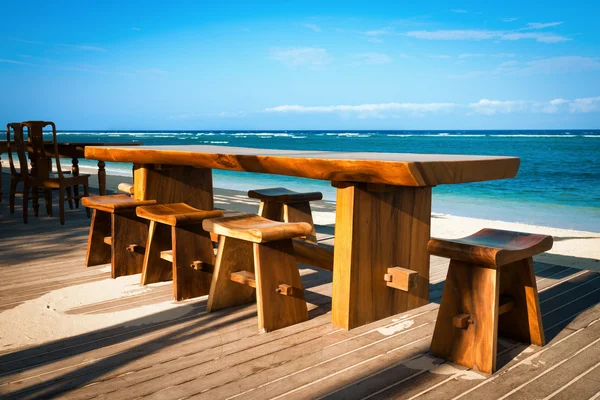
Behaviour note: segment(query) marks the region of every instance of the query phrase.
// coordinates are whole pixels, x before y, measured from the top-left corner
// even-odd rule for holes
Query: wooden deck
[[[206,297],[182,303],[176,314],[171,311],[134,320],[129,323],[60,340],[8,351],[2,349],[2,326],[0,330],[0,397],[20,399],[60,397],[70,399],[106,398],[113,399],[153,398],[262,399],[363,398],[442,399],[600,399],[600,273],[537,262],[535,266],[546,337],[549,343],[542,348],[501,340],[499,345],[498,372],[491,376],[485,376],[429,356],[428,351],[447,268],[447,260],[431,258],[431,304],[348,332],[331,326],[331,275],[327,272],[305,267],[302,272],[310,309],[310,321],[267,334],[256,333],[256,306],[240,307],[209,314],[205,312]],[[87,268],[83,266],[89,221],[82,210],[67,211],[65,227],[61,227],[56,217],[31,217],[29,225],[23,225],[20,211],[10,217],[6,192],[0,206],[0,313],[63,287],[111,279],[104,266]],[[159,285],[140,295],[106,301],[69,310],[73,314],[103,314],[172,300],[171,285]],[[330,225],[318,228],[324,242],[331,242],[333,230]],[[251,207],[245,202],[231,202],[230,208]],[[217,206],[224,207],[227,199],[219,199]]]

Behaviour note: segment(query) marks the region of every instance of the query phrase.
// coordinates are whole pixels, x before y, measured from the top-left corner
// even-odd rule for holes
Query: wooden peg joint
[[[104,237],[103,242],[108,245],[111,246],[112,244],[112,237],[110,236],[106,236],[108,237]]]
[[[458,315],[454,317],[453,322],[454,327],[461,329],[467,329],[469,325],[474,323],[474,320],[471,319],[470,315],[466,314],[458,314]]]
[[[126,250],[129,252],[138,254],[143,255],[145,254],[145,248],[144,246],[140,246],[136,244],[131,244],[126,247]]]
[[[191,265],[190,264],[191,268],[192,268],[196,270],[202,270],[204,267],[204,262],[202,261],[193,261]]]
[[[293,287],[289,285],[285,284],[280,284],[276,289],[276,293],[287,296],[292,295],[293,289]]]
[[[397,267],[388,268],[386,274],[384,274],[384,278],[387,286],[396,289],[404,291],[408,291],[411,289],[416,287],[417,283],[418,276],[417,272],[411,270],[396,266]]]

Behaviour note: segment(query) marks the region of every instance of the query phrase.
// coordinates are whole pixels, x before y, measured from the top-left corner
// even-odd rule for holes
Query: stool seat
[[[200,210],[183,203],[173,203],[171,204],[160,204],[137,207],[136,212],[137,216],[146,219],[172,226],[181,226],[202,223],[203,219],[220,217],[223,215],[222,211],[217,210],[211,211]]]
[[[91,208],[110,213],[114,213],[118,211],[133,208],[140,206],[151,205],[156,204],[156,200],[136,200],[125,194],[115,194],[117,195],[95,196],[82,198],[82,205],[86,207]]]
[[[272,188],[253,190],[248,191],[248,197],[262,200],[283,203],[290,203],[314,201],[323,199],[322,193],[318,192],[297,192],[280,187],[278,188]]]
[[[481,264],[492,267],[498,267],[542,253],[552,248],[553,242],[552,236],[493,229],[484,229],[468,237],[457,239],[440,239],[432,238],[428,244],[428,251],[433,255],[476,264]]]
[[[227,237],[235,238],[256,243],[262,243],[279,240],[296,238],[310,234],[312,230],[312,226],[308,223],[304,222],[290,223],[278,222],[264,218],[255,214],[239,213],[240,214],[219,218],[204,220],[203,227],[206,231],[211,232]]]

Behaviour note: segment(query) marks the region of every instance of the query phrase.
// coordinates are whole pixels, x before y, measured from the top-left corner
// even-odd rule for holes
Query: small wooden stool
[[[296,192],[283,188],[271,188],[266,189],[252,190],[248,192],[248,197],[262,200],[261,201],[258,214],[262,217],[272,220],[289,223],[301,222],[305,222],[310,224],[312,228],[311,232],[303,239],[307,242],[317,244],[316,232],[314,226],[310,204],[310,201],[322,200],[322,193],[318,192],[308,192],[302,193]]]
[[[219,244],[216,263],[207,306],[209,312],[254,301],[256,289],[259,331],[268,332],[308,320],[308,313],[302,284],[292,242],[293,238],[309,235],[312,229],[311,225],[305,222],[295,223],[285,223],[273,221],[254,214],[240,214],[214,219],[208,219],[203,222],[204,230],[219,234]]]
[[[155,200],[138,201],[125,194],[85,197],[81,198],[82,206],[94,209],[90,228],[86,258],[86,267],[111,263],[111,278],[139,273],[142,271],[143,258],[139,256],[144,254],[148,230],[146,221],[136,217],[135,209],[139,206],[155,204]]]
[[[497,335],[542,346],[545,342],[532,257],[552,248],[554,238],[550,236],[490,229],[484,229],[468,237],[453,240],[431,239],[428,244],[428,251],[434,255],[451,259],[431,345],[431,354],[486,373],[493,373],[496,369]]]
[[[215,260],[212,242],[209,233],[202,229],[202,221],[207,218],[214,218],[222,216],[222,211],[209,211],[199,210],[184,203],[139,206],[136,211],[137,216],[150,221],[147,246],[144,258],[141,281],[142,285],[173,279],[174,298],[178,301],[208,294],[210,287]]]

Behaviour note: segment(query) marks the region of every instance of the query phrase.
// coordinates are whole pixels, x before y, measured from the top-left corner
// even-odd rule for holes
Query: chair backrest
[[[29,156],[32,166],[31,174],[37,178],[47,178],[52,171],[52,158],[55,158],[56,167],[59,178],[62,179],[63,177],[58,150],[56,127],[53,122],[45,121],[25,121],[20,124],[22,132],[26,127],[28,131]],[[46,151],[46,145],[51,143],[45,143],[43,137],[43,128],[49,125],[52,127],[52,151]]]
[[[26,179],[28,176],[28,164],[26,155],[27,151],[27,147],[22,128],[20,123],[8,123],[6,127],[7,139],[7,149],[9,160],[11,175],[17,176],[21,176]],[[17,171],[13,157],[13,151],[16,152],[19,165],[19,171]],[[12,137],[10,136],[12,131]]]

